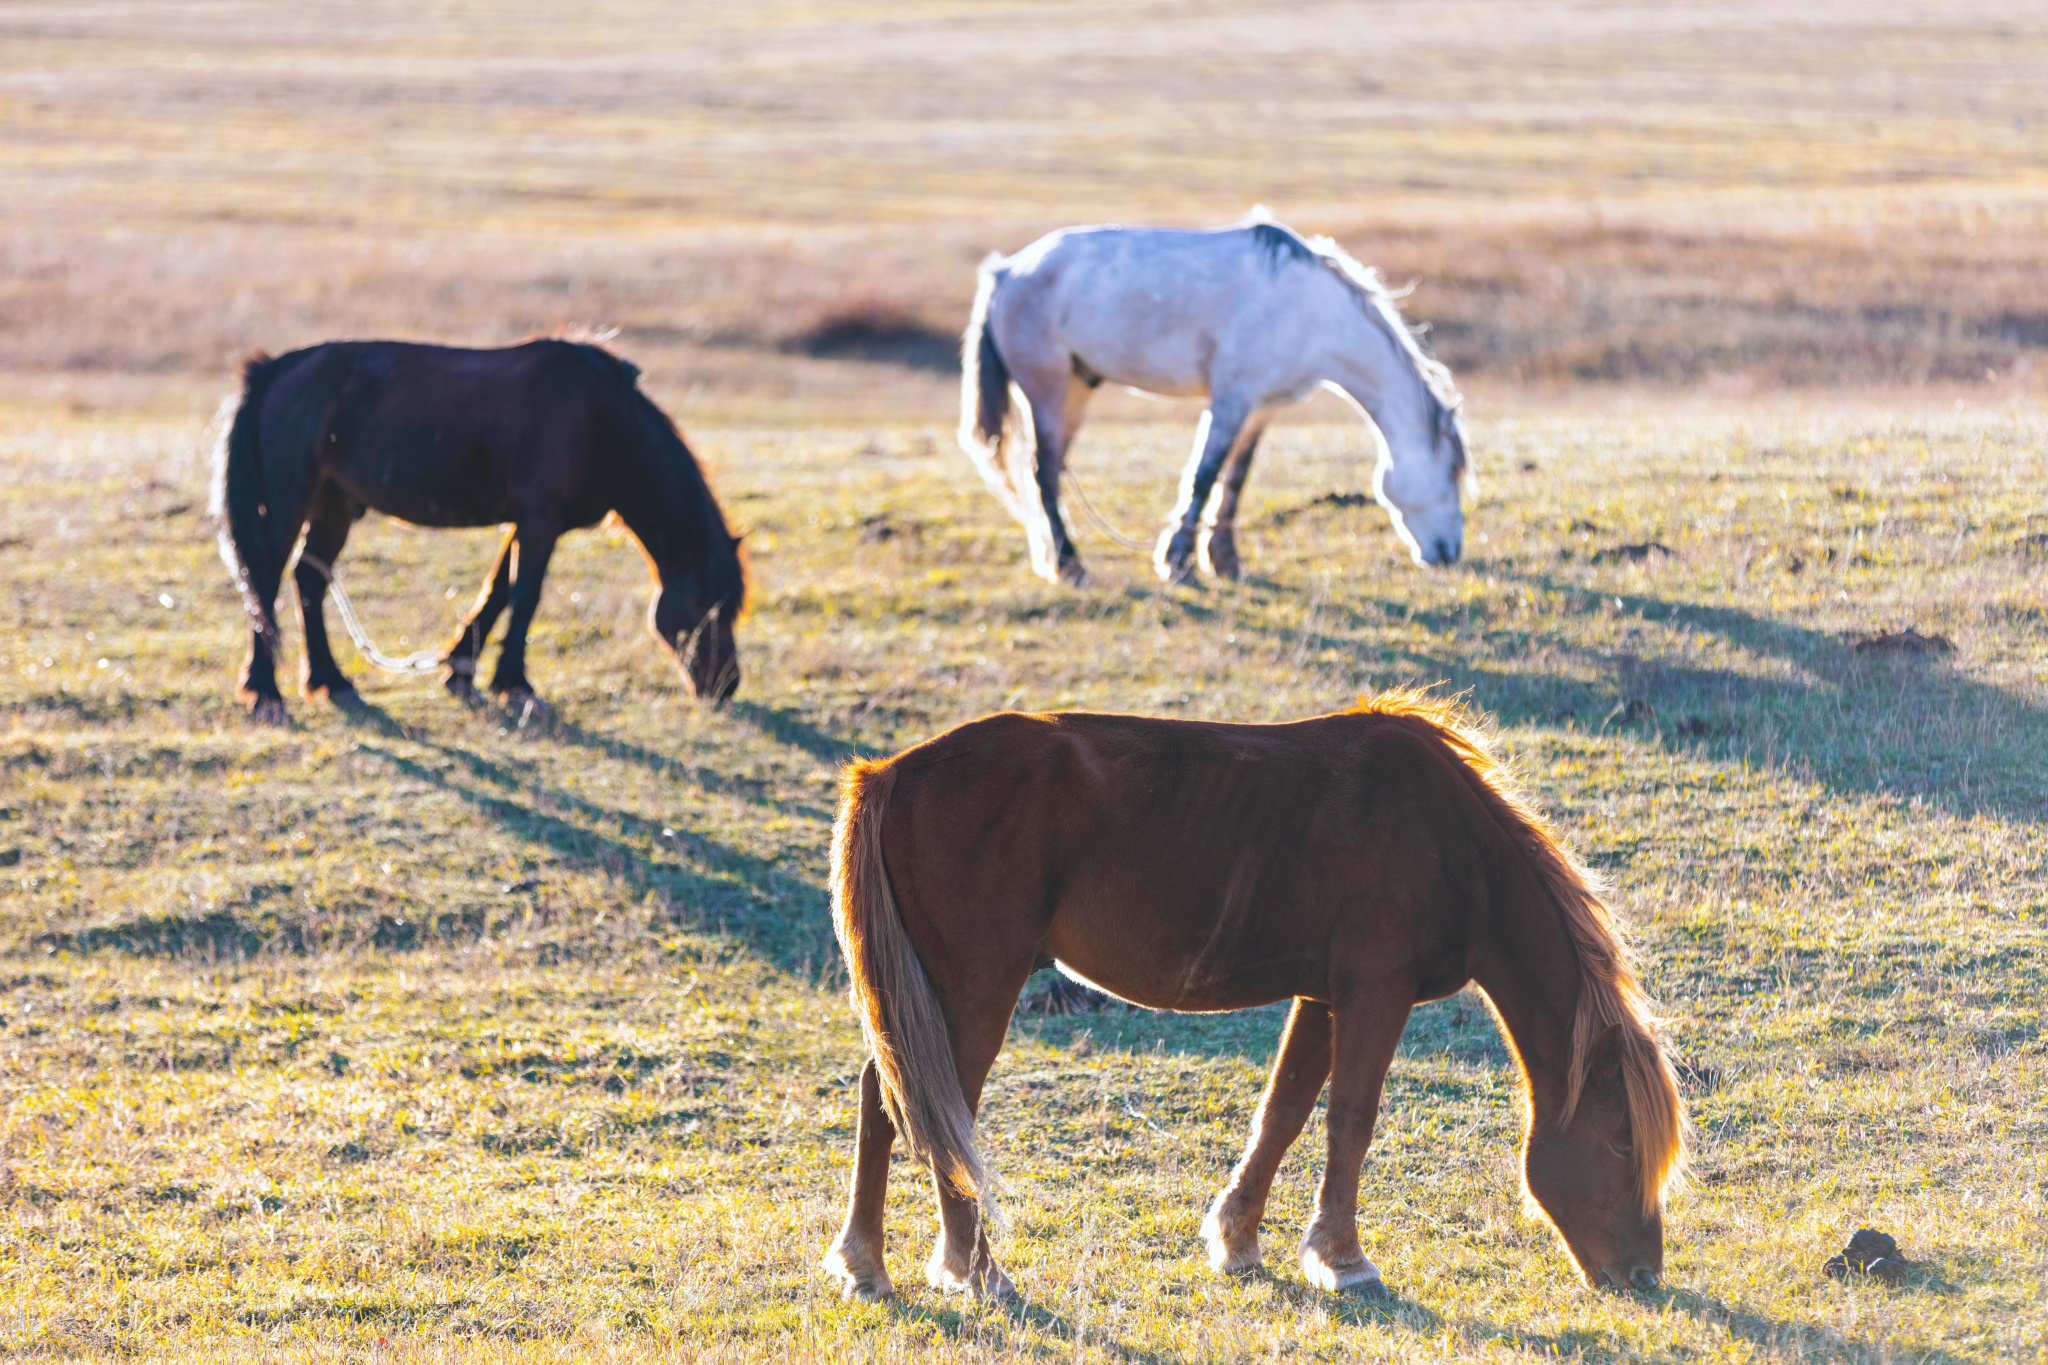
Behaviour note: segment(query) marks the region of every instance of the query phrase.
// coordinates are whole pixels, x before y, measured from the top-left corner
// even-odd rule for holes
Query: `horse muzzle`
[[[1454,540],[1438,536],[1425,547],[1421,548],[1418,557],[1423,564],[1431,566],[1442,567],[1453,564],[1460,559],[1462,551],[1462,539]]]

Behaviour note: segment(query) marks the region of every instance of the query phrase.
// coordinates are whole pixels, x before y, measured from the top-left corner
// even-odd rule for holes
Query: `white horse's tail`
[[[985,482],[1016,518],[1029,526],[1036,501],[1019,481],[1020,473],[1028,476],[1030,472],[1013,470],[1006,450],[1011,403],[1009,370],[987,327],[989,308],[998,287],[1009,276],[998,253],[992,253],[980,266],[977,291],[962,344],[962,405],[958,441],[972,459]]]

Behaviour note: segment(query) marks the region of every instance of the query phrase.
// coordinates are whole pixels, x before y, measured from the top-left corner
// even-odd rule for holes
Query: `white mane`
[[[1285,234],[1303,249],[1303,253],[1331,272],[1351,290],[1367,313],[1413,362],[1432,396],[1446,408],[1456,409],[1463,400],[1447,367],[1424,352],[1414,333],[1402,319],[1395,293],[1387,288],[1374,268],[1364,266],[1327,235],[1307,238],[1278,221],[1264,205],[1255,205],[1240,226],[1263,226]]]

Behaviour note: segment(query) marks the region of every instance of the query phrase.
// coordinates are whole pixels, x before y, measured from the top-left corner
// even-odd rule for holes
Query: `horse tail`
[[[944,1013],[900,916],[882,855],[882,824],[898,771],[888,762],[854,762],[845,770],[831,856],[835,927],[851,976],[851,999],[878,1071],[884,1107],[909,1151],[958,1194],[990,1205],[990,1183],[973,1138],[974,1117],[960,1088]]]
[[[281,566],[272,565],[259,434],[261,401],[281,367],[281,362],[260,351],[251,354],[243,364],[241,397],[231,396],[222,404],[219,437],[215,448],[210,510],[217,526],[220,554],[233,578],[256,632],[273,645],[278,637],[273,602],[262,601],[254,581],[274,581],[281,577]]]
[[[1035,504],[1027,496],[1005,454],[1006,431],[1011,405],[1009,370],[988,328],[988,312],[996,290],[1009,274],[999,254],[993,253],[980,265],[977,290],[962,346],[962,416],[957,438],[964,451],[969,454],[986,483],[1017,519],[1029,526]]]

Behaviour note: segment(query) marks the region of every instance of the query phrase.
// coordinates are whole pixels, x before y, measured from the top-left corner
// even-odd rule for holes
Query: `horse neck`
[[[729,539],[719,513],[700,477],[696,476],[685,448],[666,450],[661,443],[648,442],[640,464],[623,477],[615,511],[654,562],[658,573],[665,579],[671,566],[694,568],[719,541]]]
[[[1531,874],[1517,874],[1518,893],[1497,906],[1474,975],[1508,1032],[1527,1078],[1534,1113],[1540,1120],[1564,1104],[1574,1049],[1574,1026],[1582,985],[1582,969],[1558,907]]]
[[[1353,306],[1344,344],[1334,348],[1332,372],[1326,380],[1369,415],[1384,437],[1395,460],[1410,450],[1427,450],[1431,446],[1433,409],[1427,384],[1406,351],[1357,306]]]

